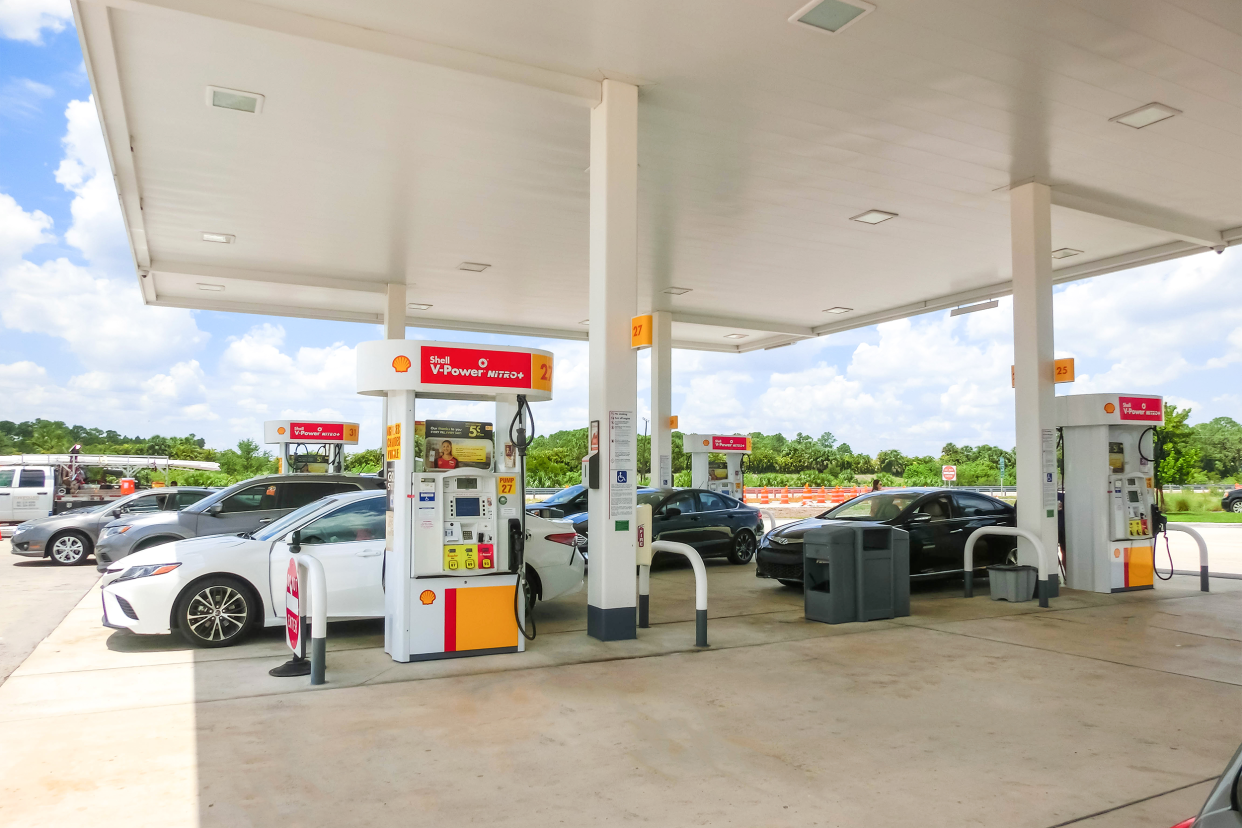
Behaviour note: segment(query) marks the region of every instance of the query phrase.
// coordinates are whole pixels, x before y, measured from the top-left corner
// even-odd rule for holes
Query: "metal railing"
[[[292,555],[298,564],[300,577],[302,570],[306,572],[310,596],[311,640],[311,664],[310,681],[311,685],[320,685],[326,682],[326,656],[327,600],[326,576],[321,562],[308,553],[303,552]]]
[[[653,551],[684,555],[688,558],[694,571],[696,591],[696,647],[707,647],[707,580],[705,568],[701,557],[697,551],[689,545],[675,542],[657,540],[651,543]],[[650,627],[647,610],[650,587],[649,566],[639,566],[639,627],[644,628]]]
[[[1029,541],[1036,550],[1038,565],[1038,574],[1037,587],[1040,607],[1047,608],[1051,589],[1051,585],[1049,580],[1052,566],[1048,558],[1048,554],[1039,537],[1025,529],[1008,527],[980,527],[972,532],[967,539],[964,551],[964,572],[965,576],[964,597],[973,597],[973,551],[976,540],[982,535],[997,535],[1024,538]]]
[[[1209,592],[1209,571],[1208,552],[1206,542],[1200,533],[1191,527],[1182,524],[1167,522],[1165,526],[1166,530],[1178,531],[1189,535],[1195,540],[1199,550],[1200,558],[1200,589],[1204,592]]]

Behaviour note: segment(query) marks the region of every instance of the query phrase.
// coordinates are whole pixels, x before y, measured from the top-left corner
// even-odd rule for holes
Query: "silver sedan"
[[[17,526],[12,537],[11,551],[14,555],[39,558],[48,557],[58,565],[79,565],[92,553],[105,524],[120,517],[166,511],[177,511],[202,499],[211,493],[213,489],[198,487],[169,487],[142,491],[108,503],[71,510],[60,514],[31,520]]]

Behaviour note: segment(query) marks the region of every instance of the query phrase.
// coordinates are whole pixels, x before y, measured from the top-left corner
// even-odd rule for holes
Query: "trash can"
[[[884,525],[870,524],[843,524],[810,530],[804,536],[804,612],[807,619],[831,624],[909,616],[909,540],[905,531]]]
[[[1038,580],[1038,568],[1028,565],[994,565],[988,567],[989,581],[992,600],[1006,600],[1010,602],[1024,602],[1032,600]]]

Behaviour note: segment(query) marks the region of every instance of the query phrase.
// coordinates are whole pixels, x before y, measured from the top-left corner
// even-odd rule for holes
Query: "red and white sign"
[[[522,389],[547,387],[551,386],[551,362],[540,355],[519,351],[500,351],[432,346],[422,346],[421,351],[421,382],[440,385],[479,386]]]
[[[300,655],[299,647],[301,631],[300,627],[301,623],[299,581],[297,564],[295,559],[290,557],[286,581],[286,642],[293,652]]]
[[[1163,419],[1162,400],[1158,397],[1153,398],[1120,396],[1118,400],[1120,410],[1119,415],[1120,420],[1151,422],[1161,422]]]
[[[713,451],[750,451],[750,437],[739,436],[712,436],[712,447]]]
[[[952,465],[944,465],[942,468],[942,478],[946,481],[954,481],[956,478],[956,466]]]
[[[290,422],[290,435],[291,439],[326,440],[332,440],[336,441],[344,439],[345,425],[341,423],[312,423]]]

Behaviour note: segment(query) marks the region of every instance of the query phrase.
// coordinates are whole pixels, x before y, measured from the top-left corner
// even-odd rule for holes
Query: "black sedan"
[[[526,511],[540,517],[552,519],[561,518],[582,513],[587,511],[587,504],[588,488],[583,485],[574,485],[566,488],[546,499],[526,506]]]
[[[1230,490],[1226,490],[1221,500],[1222,509],[1227,512],[1242,513],[1242,488],[1235,488]]]
[[[747,564],[754,558],[758,538],[763,532],[763,519],[759,510],[721,493],[698,489],[669,489],[639,488],[637,495],[639,503],[651,505],[653,514],[653,539],[685,543],[693,547],[704,557],[726,556],[733,564]],[[573,514],[565,513],[564,517],[574,523],[576,531],[585,537],[588,533],[588,516],[585,510],[586,489],[564,499],[565,504],[577,502],[575,498],[581,495],[583,511]],[[527,509],[536,512],[550,500],[532,505]],[[580,550],[586,558],[589,549],[583,546]]]
[[[904,529],[910,536],[910,563],[912,579],[963,572],[964,543],[973,531],[984,526],[1016,526],[1016,513],[1013,506],[984,494],[936,489],[905,488],[868,493],[841,504],[817,516],[775,528],[761,539],[757,558],[757,576],[775,579],[786,585],[795,586],[803,581],[803,535],[809,530],[842,521],[878,522]],[[1017,541],[1013,537],[991,536],[977,540],[974,550],[974,565],[979,568],[1012,560]]]

